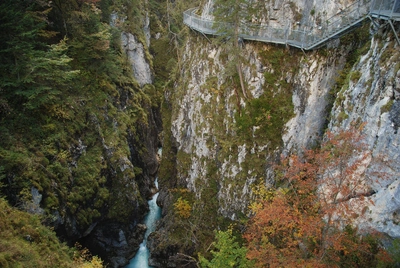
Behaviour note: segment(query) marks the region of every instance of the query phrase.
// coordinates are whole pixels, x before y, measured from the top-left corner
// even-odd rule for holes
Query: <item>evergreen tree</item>
[[[46,45],[46,39],[55,35],[51,32],[46,30],[46,15],[48,12],[48,6],[38,4],[34,1],[29,4],[24,1],[12,1],[8,0],[0,5],[0,37],[2,41],[0,45],[0,87],[4,92],[4,97],[3,101],[12,102],[18,106],[23,105],[30,109],[35,109],[41,107],[47,104],[52,105],[67,85],[76,72],[72,71],[69,66],[70,59],[66,54],[67,48],[65,40],[51,46]],[[14,22],[19,20],[19,24]]]
[[[253,267],[251,262],[246,257],[247,249],[239,245],[232,233],[232,229],[231,228],[226,231],[218,231],[216,234],[216,241],[214,245],[215,249],[211,251],[213,257],[210,261],[200,255],[200,266],[206,268],[216,268],[214,267],[225,268],[233,267],[242,268],[248,268]]]
[[[44,46],[39,37],[39,33],[43,28],[43,22],[36,22],[33,11],[33,5],[26,4],[26,1],[16,0],[5,0],[0,5],[0,37],[2,41],[0,44],[0,85],[3,91],[4,98],[13,99],[9,96],[16,89],[23,86],[23,82],[24,78],[29,72],[28,64],[31,59],[37,56],[37,50]]]
[[[229,61],[225,67],[227,76],[238,75],[241,88],[243,94],[247,99],[247,95],[242,74],[242,63],[244,59],[242,55],[241,46],[243,42],[240,36],[243,23],[250,21],[254,15],[260,3],[251,1],[241,0],[216,0],[214,4],[214,19],[217,23],[213,26],[217,28],[219,34],[223,40],[229,40],[228,45]]]

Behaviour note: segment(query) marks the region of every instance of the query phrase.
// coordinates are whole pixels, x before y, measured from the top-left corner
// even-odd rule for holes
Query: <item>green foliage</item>
[[[397,50],[394,44],[395,43],[389,43],[389,44],[385,49],[381,55],[379,59],[380,62],[385,64],[389,64],[391,61],[390,59],[393,57],[392,62],[393,61],[396,61],[396,57],[395,57],[392,56],[396,54]]]
[[[274,149],[282,144],[281,136],[284,130],[284,126],[289,119],[294,116],[292,98],[293,85],[287,82],[283,77],[285,72],[296,72],[294,61],[297,59],[296,54],[291,57],[286,57],[284,49],[276,48],[270,48],[259,52],[264,65],[270,66],[272,71],[263,73],[266,81],[263,95],[256,99],[251,99],[243,110],[235,114],[236,126],[239,135],[246,140],[261,140],[272,143],[270,147]]]
[[[21,85],[15,91],[15,95],[23,96],[26,101],[23,103],[27,108],[32,110],[40,108],[48,108],[52,107],[57,103],[61,101],[61,97],[62,91],[68,87],[72,79],[76,78],[79,71],[72,71],[68,64],[72,59],[66,55],[67,47],[66,40],[61,40],[60,43],[50,46],[48,51],[39,54],[28,62],[26,66],[30,71],[20,79]],[[68,118],[68,116],[61,116]]]
[[[350,77],[351,81],[353,81],[355,84],[361,77],[361,72],[359,71],[355,71],[350,73]]]
[[[337,117],[337,119],[340,123],[344,120],[348,119],[349,116],[346,112],[342,111],[341,111]]]
[[[396,268],[399,264],[400,266],[400,239],[398,238],[397,238],[393,240],[392,243],[388,249],[388,251],[390,254],[392,258],[395,265],[397,265]],[[381,266],[379,267],[383,267],[385,266]]]
[[[6,177],[6,175],[4,173],[4,167],[2,166],[0,166],[0,189],[4,186],[3,183],[3,179],[7,178]]]
[[[232,42],[237,43],[238,31],[239,27],[242,22],[246,22],[251,21],[254,16],[261,15],[263,11],[265,11],[266,6],[263,1],[250,2],[243,0],[217,0],[213,3],[215,8],[213,14],[215,18],[215,21],[222,22],[222,24],[215,24],[215,27],[218,27],[219,34],[222,34],[223,38],[232,37]]]
[[[354,46],[356,50],[365,45],[370,45],[370,38],[369,23],[367,22],[363,22],[363,24],[358,30],[342,36],[340,39],[342,45],[349,45]],[[365,52],[365,49],[361,51]]]
[[[147,125],[147,117],[145,109],[151,103],[155,107],[160,103],[159,96],[151,86],[145,93],[132,76],[132,71],[120,47],[120,32],[109,25],[109,15],[112,2],[107,0],[95,1],[58,0],[52,1],[5,1],[0,3],[0,92],[0,159],[2,191],[16,204],[28,198],[26,194],[34,185],[43,196],[42,206],[49,215],[57,211],[61,217],[75,217],[78,229],[83,230],[103,216],[123,218],[137,208],[127,201],[134,199],[140,206],[145,202],[138,191],[134,174],[139,168],[131,167],[121,170],[121,159],[125,159],[129,154],[127,135],[137,136],[136,129],[137,124]],[[143,152],[143,147],[136,150]]]
[[[275,93],[267,90],[260,98],[250,100],[246,108],[242,110],[240,114],[238,112],[235,117],[238,134],[243,136],[246,139],[258,139],[269,140],[272,144],[272,148],[282,145],[281,136],[284,130],[285,123],[294,115],[293,110],[293,105],[291,99],[291,91],[284,89]]]
[[[170,109],[165,101],[163,102],[162,107],[164,136],[163,141],[163,156],[161,160],[159,172],[159,180],[162,185],[166,185],[169,188],[173,188],[177,186],[174,182],[176,179],[176,150],[176,146],[173,142],[173,138],[171,130],[171,122],[172,118]]]
[[[168,213],[163,219],[168,235],[164,237],[159,246],[164,251],[163,247],[171,246],[178,247],[180,251],[189,254],[194,254],[195,252],[206,253],[207,248],[214,239],[215,234],[213,230],[224,228],[224,224],[227,220],[219,216],[217,212],[219,205],[218,201],[216,197],[218,189],[218,185],[215,176],[217,176],[214,165],[210,165],[207,173],[208,181],[204,184],[200,182],[195,186],[203,198],[197,199],[194,194],[185,188],[172,188],[169,193],[171,201],[167,211],[174,211],[174,213]],[[172,181],[165,181],[171,185]]]
[[[74,257],[81,255],[72,248],[70,248],[60,242],[53,231],[42,225],[39,217],[22,212],[10,207],[5,200],[1,198],[0,201],[0,267],[9,267],[102,267],[100,258],[93,258],[100,265],[96,266],[91,266],[91,261],[80,259],[79,261]]]
[[[227,231],[217,231],[215,236],[216,241],[214,244],[214,250],[211,251],[212,256],[213,256],[211,260],[207,260],[207,259],[200,255],[199,256],[200,266],[205,268],[207,267],[212,268],[217,267],[226,268],[231,267],[244,268],[248,268],[253,267],[252,262],[246,258],[247,249],[244,247],[239,245],[232,233],[232,229],[228,229]]]
[[[194,246],[194,241],[200,241],[202,234],[201,226],[196,218],[200,216],[193,211],[193,205],[192,205],[195,201],[193,193],[188,190],[184,188],[174,188],[170,189],[170,193],[172,200],[170,208],[169,206],[169,211],[174,211],[174,213],[170,213],[166,216],[165,221],[167,223],[168,233],[167,243],[170,245],[176,245],[184,251],[191,250]]]
[[[387,103],[380,108],[381,112],[381,114],[387,112],[389,112],[391,109],[393,105],[394,101],[393,99],[390,99]]]
[[[214,20],[220,22],[214,24],[213,27],[216,27],[219,37],[220,43],[219,45],[224,47],[226,53],[229,55],[225,64],[224,65],[224,72],[226,77],[231,77],[234,85],[232,86],[240,85],[241,90],[243,97],[247,98],[246,88],[242,73],[242,63],[247,60],[243,55],[239,42],[239,31],[241,23],[244,22],[251,21],[253,17],[257,16],[257,11],[260,12],[265,5],[260,1],[251,2],[244,0],[216,0],[214,3],[214,12],[213,10]]]
[[[280,48],[274,48],[264,51],[262,51],[263,61],[270,65],[271,65],[272,69],[276,74],[277,77],[280,77],[281,75],[282,70],[284,70],[287,63],[285,63],[288,59],[284,49]],[[296,58],[292,59],[295,60]]]
[[[265,81],[268,85],[273,86],[276,84],[279,78],[278,77],[276,74],[268,72],[265,72],[264,75]]]

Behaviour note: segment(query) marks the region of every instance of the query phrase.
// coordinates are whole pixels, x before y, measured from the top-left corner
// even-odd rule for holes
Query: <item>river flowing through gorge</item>
[[[148,261],[150,253],[146,245],[149,234],[155,231],[156,223],[161,217],[161,208],[157,205],[156,201],[159,193],[157,192],[152,198],[152,199],[148,201],[149,207],[149,212],[145,218],[144,223],[147,228],[143,242],[141,243],[138,251],[135,256],[125,268],[149,268],[153,266],[149,266]],[[158,190],[158,182],[156,178],[155,184]]]

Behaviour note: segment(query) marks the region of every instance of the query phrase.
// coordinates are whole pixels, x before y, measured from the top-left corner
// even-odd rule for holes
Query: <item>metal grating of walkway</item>
[[[276,28],[265,25],[259,25],[244,23],[240,24],[239,35],[242,39],[280,44],[286,44],[295,47],[307,50],[315,49],[321,46],[328,41],[338,37],[359,26],[362,21],[370,17],[392,21],[400,21],[400,0],[359,0],[344,9],[344,10],[328,19],[324,25],[311,29],[294,30],[290,27],[282,28]],[[196,14],[199,8],[192,8],[183,13],[184,17],[183,22],[191,28],[204,34],[211,35],[220,35],[221,31],[230,27],[234,27],[226,23],[205,19]]]

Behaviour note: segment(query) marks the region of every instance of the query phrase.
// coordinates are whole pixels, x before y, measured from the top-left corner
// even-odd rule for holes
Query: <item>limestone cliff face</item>
[[[144,86],[146,84],[151,84],[153,80],[152,76],[153,76],[150,66],[147,60],[145,55],[146,47],[145,49],[146,44],[142,44],[133,34],[124,32],[121,36],[122,45],[130,61],[134,75],[140,86]]]
[[[340,129],[346,129],[361,122],[365,124],[363,131],[368,148],[372,153],[371,163],[377,162],[366,172],[370,179],[370,186],[375,193],[369,199],[373,201],[369,208],[365,219],[360,222],[362,226],[376,229],[395,237],[400,237],[399,214],[400,210],[399,187],[400,137],[398,131],[399,124],[400,70],[399,58],[400,59],[399,45],[393,37],[391,32],[380,32],[378,37],[372,38],[369,50],[362,56],[351,71],[349,82],[341,89],[332,111],[332,118],[328,127],[334,132]],[[381,173],[378,177],[376,171]]]
[[[260,181],[271,182],[272,170],[269,166],[282,150],[286,152],[312,145],[322,136],[327,115],[328,95],[334,83],[337,71],[344,66],[346,50],[332,50],[326,56],[313,52],[303,56],[301,51],[281,50],[282,56],[294,57],[295,71],[288,65],[286,70],[278,70],[263,55],[277,53],[275,48],[269,45],[249,43],[244,46],[242,52],[247,60],[242,69],[250,99],[263,98],[273,90],[278,92],[283,90],[279,80],[283,80],[289,85],[291,94],[286,96],[292,104],[293,115],[286,125],[276,129],[275,135],[284,142],[274,142],[258,133],[261,126],[251,126],[250,136],[238,134],[238,130],[235,117],[249,105],[248,100],[237,92],[241,90],[231,85],[229,80],[223,74],[226,61],[223,49],[206,43],[202,38],[196,38],[187,43],[184,54],[185,65],[181,75],[185,85],[181,88],[177,88],[176,101],[171,129],[174,137],[178,144],[178,167],[178,181],[185,182],[188,188],[201,198],[202,187],[207,184],[210,162],[216,163],[218,167],[215,175],[218,179],[219,189],[218,193],[219,211],[224,216],[235,219],[238,213],[247,213],[248,204],[252,199],[251,185]],[[272,87],[266,79],[270,74],[278,76]]]
[[[399,49],[393,38],[386,39],[386,33],[381,37],[372,39],[370,48],[365,50],[351,72],[356,73],[353,79],[346,80],[336,100],[332,100],[332,91],[337,85],[337,79],[354,51],[361,44],[337,39],[320,50],[304,53],[300,50],[259,43],[245,42],[240,52],[244,59],[240,65],[245,82],[246,93],[241,92],[240,85],[232,82],[237,74],[227,67],[234,58],[222,44],[210,43],[201,35],[191,34],[183,50],[179,81],[172,92],[166,93],[172,106],[171,140],[176,142],[176,185],[188,188],[199,201],[211,188],[212,182],[216,182],[216,194],[213,198],[218,201],[218,214],[236,220],[240,214],[248,214],[248,206],[253,198],[253,187],[259,183],[273,183],[273,170],[271,166],[281,153],[287,154],[315,145],[322,139],[327,127],[331,130],[345,129],[356,122],[367,122],[364,131],[373,155],[386,155],[388,179],[371,185],[375,193],[370,197],[376,205],[369,207],[370,215],[368,222],[359,220],[360,226],[371,227],[394,236],[400,236],[398,192],[399,136],[397,129],[399,125],[399,106],[397,102],[399,95]],[[275,25],[285,25],[287,20],[297,28],[309,21],[308,28],[316,30],[323,21],[351,3],[347,1],[300,1],[293,2],[275,1],[266,6],[268,17]],[[208,18],[212,9],[209,2],[202,14]],[[282,125],[273,120],[277,117],[286,119]],[[281,102],[284,111],[275,111]],[[291,104],[283,106],[288,98]],[[243,118],[252,123],[243,122]],[[286,113],[290,109],[290,117]],[[330,115],[333,102],[334,106]]]
[[[297,78],[300,86],[294,89],[292,99],[294,106],[295,115],[286,124],[286,132],[281,136],[284,143],[284,154],[313,146],[318,141],[325,130],[323,128],[326,123],[328,115],[327,108],[329,104],[330,92],[335,83],[335,78],[343,67],[346,60],[345,58],[347,53],[345,48],[331,51],[329,56],[323,58],[310,55],[302,65]]]
[[[235,143],[230,141],[235,135],[235,114],[245,102],[244,97],[237,94],[238,89],[224,85],[229,83],[223,75],[225,61],[221,57],[223,49],[207,44],[202,38],[198,38],[186,44],[184,55],[185,65],[182,74],[185,84],[176,95],[176,106],[173,114],[172,129],[173,138],[178,142],[178,151],[182,153],[182,157],[178,158],[179,166],[184,167],[178,170],[178,180],[184,182],[188,188],[201,198],[201,193],[208,184],[207,179],[211,162],[215,162],[218,167],[217,174],[220,190],[215,198],[218,198],[220,214],[234,219],[237,211],[246,211],[251,194],[248,187],[259,175],[254,170],[246,161],[246,154],[263,154],[266,161],[264,150],[269,146],[265,143],[260,143],[239,141]],[[248,45],[243,51],[249,59],[249,65],[245,67],[244,72],[247,81],[251,83],[251,93],[257,96],[263,93],[262,86],[264,82],[262,65],[253,51],[252,45]]]

